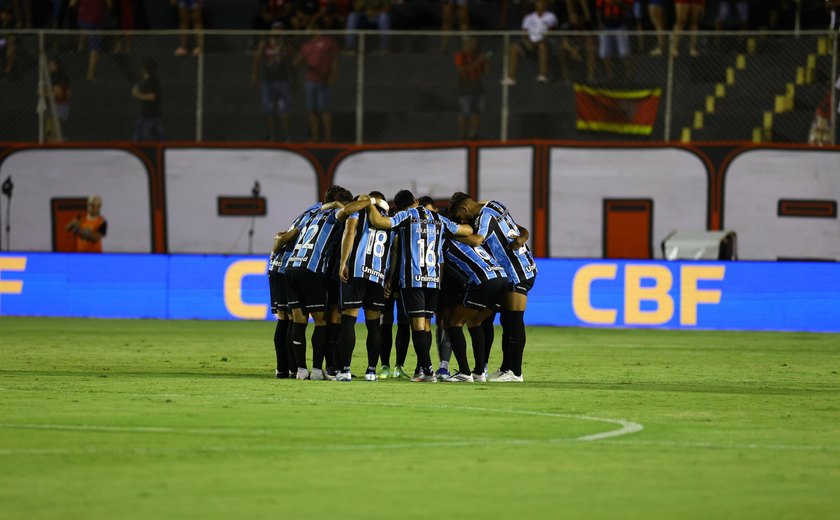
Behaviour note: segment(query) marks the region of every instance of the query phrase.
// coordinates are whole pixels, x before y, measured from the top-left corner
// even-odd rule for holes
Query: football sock
[[[392,330],[393,328],[393,316],[390,316],[390,321],[386,321],[386,315],[383,314],[381,329],[381,348],[380,357],[382,366],[390,366],[390,357],[393,344]]]
[[[452,354],[452,344],[448,334],[448,330],[439,325],[436,325],[436,335],[438,356],[442,368],[448,369]]]
[[[510,365],[508,368],[513,371],[515,375],[522,376],[522,362],[526,339],[524,320],[524,311],[509,311],[510,316],[509,321],[511,326],[512,332],[510,347]]]
[[[473,328],[468,329],[471,339],[474,356],[474,372],[478,373],[482,373],[486,364],[485,351],[485,340],[484,327],[480,325]]]
[[[501,341],[502,359],[500,370],[505,371],[511,369],[510,365],[512,361],[512,356],[510,352],[510,345],[512,341],[513,332],[510,311],[501,311],[500,320],[502,327],[502,337]]]
[[[342,314],[339,337],[339,359],[336,364],[336,367],[344,367],[350,365],[355,344],[355,329],[356,317]]]
[[[451,347],[459,366],[459,371],[463,374],[469,375],[471,372],[466,352],[467,347],[465,338],[462,327],[452,327],[446,330],[451,340]]]
[[[410,324],[406,322],[404,323],[398,323],[395,342],[396,352],[396,364],[400,366],[404,366],[408,351],[409,342],[411,334]]]
[[[285,373],[287,374],[289,370],[288,354],[287,349],[288,345],[286,341],[288,322],[287,320],[277,320],[274,336],[274,345],[276,357],[276,368],[278,372]]]
[[[431,331],[418,331],[412,330],[411,332],[412,340],[417,358],[419,367],[428,375],[431,373],[431,366],[432,364],[430,354],[432,339]]]
[[[368,365],[375,368],[379,359],[382,340],[379,319],[374,319],[366,320],[367,334],[366,344],[368,357]]]
[[[300,368],[307,369],[306,358],[306,339],[305,335],[307,324],[305,323],[294,323],[291,328],[292,332],[292,345],[297,365]]]
[[[490,354],[495,337],[495,329],[494,324],[496,313],[494,313],[483,321],[481,325],[484,335],[484,363],[483,367],[485,372],[487,371]]]
[[[339,344],[340,324],[329,323],[327,326],[327,355],[326,360],[327,368],[334,369],[341,366],[339,359]]]
[[[439,363],[439,369],[448,371],[449,369],[449,361],[445,360],[441,360]]]
[[[313,350],[313,369],[323,369],[323,363],[325,355],[327,329],[326,325],[319,326],[315,325],[311,339]]]

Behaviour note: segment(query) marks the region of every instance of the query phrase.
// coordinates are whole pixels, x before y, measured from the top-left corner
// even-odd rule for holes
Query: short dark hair
[[[424,196],[419,199],[418,200],[419,205],[422,206],[433,205],[434,207],[434,200],[429,196]]]
[[[345,204],[353,200],[352,193],[348,190],[342,188],[336,196],[336,200]]]
[[[338,195],[344,188],[338,185],[332,185],[325,191],[324,198],[324,202],[332,202],[336,200]]]
[[[404,210],[413,205],[416,200],[415,196],[408,190],[401,190],[394,196],[394,202],[398,210]]]
[[[455,192],[450,199],[449,204],[448,210],[449,214],[454,215],[458,209],[467,199],[472,199],[469,195],[463,192]]]
[[[386,198],[384,194],[379,191],[374,190],[369,193],[369,196],[372,197],[383,200]]]

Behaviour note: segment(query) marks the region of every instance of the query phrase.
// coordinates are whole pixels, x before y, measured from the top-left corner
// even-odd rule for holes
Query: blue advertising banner
[[[840,332],[840,263],[732,262],[664,262],[539,259],[536,285],[530,295],[525,319],[529,325],[616,327],[655,327],[681,329],[780,330]],[[234,256],[7,253],[0,255],[0,315],[117,318],[200,319],[270,319],[265,257]]]

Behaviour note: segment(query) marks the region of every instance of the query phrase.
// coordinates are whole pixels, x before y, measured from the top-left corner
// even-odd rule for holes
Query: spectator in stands
[[[749,27],[749,6],[747,0],[720,0],[719,8],[715,22],[715,29],[719,31],[737,25],[740,30],[747,30]]]
[[[68,16],[69,11],[68,6],[68,0],[53,0],[52,5],[52,9],[50,21],[50,27],[55,29],[58,28],[68,28]]]
[[[74,218],[66,225],[65,230],[72,233],[76,236],[76,246],[75,251],[82,253],[102,253],[102,239],[107,235],[107,220],[101,215],[102,199],[99,195],[89,196],[87,203],[87,212],[84,217],[78,216]]]
[[[368,27],[374,26],[380,31],[391,31],[391,15],[390,10],[391,4],[391,0],[355,0],[353,11],[348,14],[347,21],[347,29],[351,31],[356,31]],[[355,34],[348,34],[345,40],[345,46],[347,50],[355,50],[356,44],[356,38]],[[380,51],[387,51],[387,34],[380,35]]]
[[[257,84],[260,69],[262,68],[261,97],[266,117],[267,132],[266,141],[276,141],[276,122],[279,118],[282,128],[282,139],[290,142],[290,135],[289,112],[291,108],[291,83],[294,73],[294,52],[290,44],[283,40],[280,33],[283,28],[282,22],[276,21],[273,27],[271,34],[259,43],[253,61],[251,80],[253,85]]]
[[[173,5],[178,5],[180,23],[179,27],[181,31],[180,38],[180,45],[175,52],[175,56],[185,56],[189,54],[188,48],[189,32],[191,21],[193,30],[197,31],[195,38],[195,46],[192,53],[195,57],[202,53],[203,37],[201,31],[203,27],[202,8],[202,0],[171,0]]]
[[[322,5],[322,0],[298,0],[296,11],[293,18],[292,27],[296,29],[304,29],[308,27],[311,21],[315,20],[319,22],[319,26],[323,27],[322,20],[326,12],[326,4]]]
[[[597,10],[595,3],[596,0],[565,0],[571,30],[578,31],[594,31],[596,27],[596,23],[595,14]],[[596,58],[597,38],[593,35],[587,35],[582,37],[586,66],[586,73],[587,81],[594,82],[596,78]]]
[[[549,50],[547,35],[550,30],[558,27],[558,20],[554,13],[547,11],[548,0],[536,0],[535,11],[529,14],[523,19],[522,29],[528,33],[522,36],[521,41],[511,45],[509,58],[508,75],[501,82],[505,85],[515,85],[517,67],[521,55],[526,53],[531,54],[536,53],[538,60],[538,73],[536,81],[540,83],[548,83],[547,73]]]
[[[4,75],[9,75],[12,71],[16,55],[16,44],[15,37],[11,32],[14,28],[14,19],[12,10],[8,7],[0,9],[0,50],[5,57],[5,64],[3,68]]]
[[[485,102],[484,95],[483,78],[488,71],[488,58],[492,55],[491,51],[479,54],[476,37],[471,36],[464,38],[462,49],[456,53],[454,61],[459,75],[459,96],[458,101],[460,110],[458,120],[460,138],[473,140],[477,138],[481,114],[484,110]]]
[[[292,28],[292,19],[295,13],[295,5],[294,0],[260,0],[258,9],[258,13],[254,20],[252,25],[255,30],[269,30],[277,22],[281,22],[284,28]]]
[[[142,81],[133,87],[131,92],[132,96],[140,101],[140,115],[135,125],[133,136],[133,141],[160,141],[164,139],[164,133],[161,118],[161,89],[157,71],[157,63],[151,58],[146,57],[142,62]]]
[[[627,25],[632,8],[633,0],[597,0],[597,15],[599,28],[602,32],[599,36],[599,56],[604,63],[607,73],[608,81],[614,78],[612,57],[613,53],[613,47],[617,48],[618,54],[624,66],[627,78],[631,77],[629,54],[630,56],[630,44],[627,32]]]
[[[70,8],[78,6],[77,20],[79,28],[83,30],[79,45],[79,50],[83,51],[85,38],[87,40],[89,51],[89,58],[87,74],[87,80],[94,81],[97,67],[102,49],[103,36],[94,32],[105,29],[108,16],[110,11],[113,7],[113,0],[70,0]]]
[[[705,0],[675,0],[676,21],[674,29],[674,44],[672,52],[674,56],[679,56],[679,45],[682,33],[688,25],[690,29],[690,35],[689,54],[693,57],[699,56],[699,51],[697,47],[697,32],[700,24],[703,18]]]
[[[302,45],[300,52],[296,59],[296,64],[303,62],[306,68],[305,79],[306,103],[309,111],[310,129],[310,141],[319,142],[323,136],[323,142],[332,142],[332,114],[330,108],[330,87],[336,81],[338,49],[337,45],[331,37],[320,34],[319,20],[312,20],[308,29],[314,33],[312,37]]]
[[[16,24],[16,28],[32,28],[32,15],[33,9],[31,4],[32,0],[12,0],[13,11]]]
[[[665,8],[667,0],[649,0],[648,7],[648,15],[655,30],[657,31],[656,38],[657,45],[649,52],[650,56],[661,56],[666,48],[666,34],[663,32],[667,30]]]
[[[459,29],[462,31],[468,31],[470,26],[469,23],[469,13],[468,0],[442,0],[442,29],[443,33],[441,37],[441,52],[447,52],[449,36],[448,32],[452,30],[454,17],[457,14]]]
[[[324,8],[324,14],[322,18],[322,26],[328,30],[340,30],[346,27],[347,23],[347,18],[352,9],[353,0],[320,0]]]
[[[59,134],[55,119],[58,119],[58,122],[61,126],[62,130],[66,129],[66,124],[69,118],[69,112],[70,84],[69,79],[63,68],[62,64],[58,59],[51,57],[48,61],[48,67],[50,75],[50,83],[55,110],[54,118],[52,113],[48,112],[45,122],[46,137],[48,142],[60,142],[64,139],[59,138]],[[60,136],[66,140],[66,135],[62,132]],[[48,96],[48,92],[43,93]]]

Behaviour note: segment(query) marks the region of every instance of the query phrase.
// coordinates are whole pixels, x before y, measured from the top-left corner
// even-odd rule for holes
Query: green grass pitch
[[[452,516],[471,518],[709,519],[713,518],[826,519],[840,516],[840,339],[839,335],[529,328],[524,384],[424,384],[393,381],[344,383],[273,379],[272,322],[181,322],[0,318],[0,518],[428,518]],[[363,373],[365,332],[358,328],[354,372]]]

